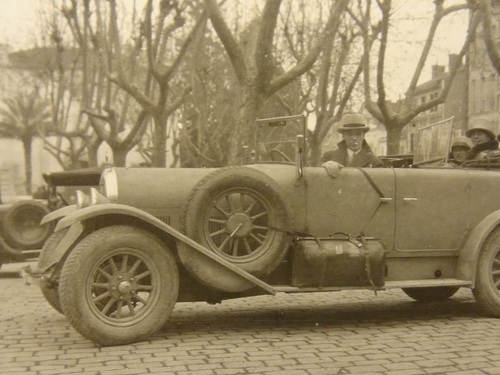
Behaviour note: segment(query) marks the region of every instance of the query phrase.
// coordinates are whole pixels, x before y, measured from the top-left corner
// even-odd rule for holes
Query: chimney
[[[445,67],[441,65],[433,65],[432,68],[432,79],[436,78],[445,74]]]

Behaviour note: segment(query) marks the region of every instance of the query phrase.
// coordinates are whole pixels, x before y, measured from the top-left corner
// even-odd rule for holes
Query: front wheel
[[[127,344],[145,339],[164,326],[172,311],[178,295],[179,283],[178,271],[174,258],[163,242],[149,232],[134,227],[122,225],[103,228],[92,233],[82,240],[69,255],[63,267],[59,287],[60,298],[63,311],[74,328],[83,336],[99,345],[106,346]]]
[[[402,288],[403,292],[411,298],[417,301],[426,303],[443,301],[451,297],[458,291],[459,287],[451,287],[445,286],[443,287],[433,287],[411,288]]]
[[[476,300],[483,310],[495,317],[500,318],[500,228],[496,228],[488,237],[484,243],[479,256],[479,260],[476,272],[476,282],[473,290],[473,294]]]

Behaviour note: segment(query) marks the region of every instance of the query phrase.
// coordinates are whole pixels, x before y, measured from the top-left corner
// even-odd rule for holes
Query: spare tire
[[[3,229],[6,241],[14,248],[19,249],[40,249],[53,231],[53,223],[40,225],[40,222],[44,216],[50,212],[48,208],[40,202],[34,201],[20,201],[15,204],[6,211],[3,220]]]
[[[210,173],[196,184],[190,194],[181,214],[181,229],[187,236],[214,252],[224,259],[257,277],[262,278],[274,271],[285,257],[290,244],[286,231],[292,228],[292,220],[290,210],[277,183],[265,174],[255,169],[247,167],[228,167]],[[181,262],[193,276],[208,286],[224,291],[235,292],[250,289],[254,285],[233,272],[225,270],[209,258],[181,243],[179,254]]]

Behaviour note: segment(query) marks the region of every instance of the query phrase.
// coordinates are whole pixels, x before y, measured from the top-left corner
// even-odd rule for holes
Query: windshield
[[[425,126],[418,130],[417,146],[416,147],[413,162],[414,165],[433,165],[437,163],[440,164],[447,161],[448,156],[451,144],[451,140],[453,127],[453,117]]]
[[[301,115],[294,116],[290,116],[260,119],[256,120],[257,129],[255,139],[255,147],[248,150],[249,158],[255,162],[295,162],[297,157],[297,135],[305,136],[305,116]]]

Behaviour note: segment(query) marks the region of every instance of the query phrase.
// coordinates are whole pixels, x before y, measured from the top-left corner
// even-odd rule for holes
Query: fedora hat
[[[475,131],[481,131],[487,134],[491,139],[495,139],[497,137],[496,136],[493,130],[494,129],[493,124],[491,121],[485,118],[479,118],[472,120],[472,121],[469,128],[466,132],[466,136],[470,138],[472,132]]]
[[[344,115],[339,123],[339,128],[338,126],[337,131],[341,133],[346,131],[353,130],[360,130],[367,133],[370,129],[366,124],[367,122],[366,117],[360,114],[349,113]]]

